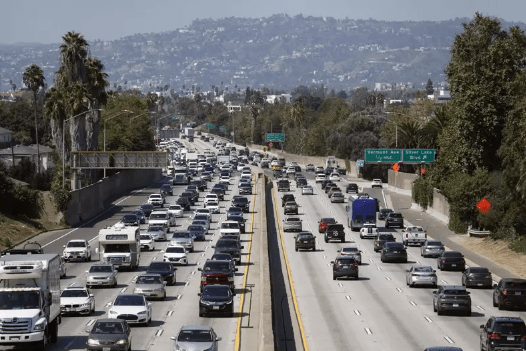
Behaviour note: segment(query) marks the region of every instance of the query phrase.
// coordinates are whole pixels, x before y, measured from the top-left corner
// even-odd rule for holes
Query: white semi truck
[[[5,250],[0,258],[0,345],[21,347],[30,345],[30,349],[43,350],[48,343],[57,343],[58,325],[61,321],[60,312],[60,257],[56,254],[43,254],[41,250],[24,250],[16,249],[14,250]]]

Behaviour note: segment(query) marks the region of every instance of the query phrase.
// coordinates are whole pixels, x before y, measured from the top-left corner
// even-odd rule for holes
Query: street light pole
[[[70,120],[85,114],[92,111],[103,111],[103,109],[90,109],[67,119],[63,119],[63,135],[62,142],[63,140],[62,163],[62,188],[64,188],[65,184],[65,128],[66,122]]]
[[[104,121],[103,141],[103,151],[106,152],[106,123],[107,121],[119,116],[123,114],[124,113],[132,113],[133,115],[133,111],[126,110],[122,110],[121,112],[114,115],[109,118],[105,118]],[[104,167],[104,171],[103,178],[106,178],[106,167]]]

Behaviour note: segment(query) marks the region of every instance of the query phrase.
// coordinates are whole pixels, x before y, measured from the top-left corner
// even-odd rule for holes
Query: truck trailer
[[[7,250],[3,251],[0,260],[0,278],[1,282],[0,295],[0,345],[5,346],[28,347],[37,350],[43,350],[49,343],[57,343],[58,326],[61,322],[60,311],[60,257],[56,254],[49,254],[35,253],[31,250],[27,250],[26,255],[19,249],[13,251]]]

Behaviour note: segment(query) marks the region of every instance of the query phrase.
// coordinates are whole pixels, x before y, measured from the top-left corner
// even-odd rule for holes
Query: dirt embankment
[[[40,217],[36,219],[20,218],[13,216],[7,216],[4,214],[0,213],[0,248],[6,248],[9,246],[16,244],[41,232],[65,228],[62,218],[63,218],[62,214],[55,209],[52,196],[49,192],[42,192],[43,206]]]

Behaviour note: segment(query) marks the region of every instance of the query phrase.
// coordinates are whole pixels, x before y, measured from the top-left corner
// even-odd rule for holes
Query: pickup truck
[[[406,246],[410,244],[417,244],[421,246],[422,245],[426,242],[427,238],[427,234],[425,230],[420,226],[406,226],[402,231],[402,240],[404,245]]]

